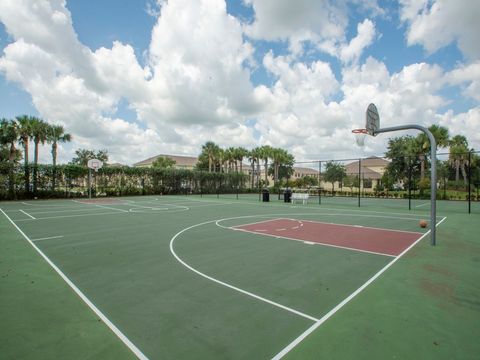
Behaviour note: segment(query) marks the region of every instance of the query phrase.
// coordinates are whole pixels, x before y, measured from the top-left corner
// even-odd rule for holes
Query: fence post
[[[362,206],[361,205],[361,159],[359,159],[358,174],[358,207]]]
[[[322,167],[321,169],[321,163],[323,162],[319,161],[319,166],[318,183],[318,192],[319,202],[319,206],[321,203],[321,171]]]
[[[471,151],[469,151],[468,158],[468,162],[469,166],[468,171],[468,212],[470,215],[471,211],[471,166]]]
[[[411,209],[411,189],[412,175],[412,171],[411,158],[409,155],[408,159],[409,173],[408,173],[409,178],[408,183],[408,207],[410,211]]]

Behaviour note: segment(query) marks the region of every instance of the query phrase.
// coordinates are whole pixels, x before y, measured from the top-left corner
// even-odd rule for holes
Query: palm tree
[[[251,169],[252,167],[251,173],[252,177],[251,178],[251,186],[252,190],[254,188],[255,180],[255,164],[258,160],[259,162],[259,157],[258,148],[255,148],[250,151],[249,150],[248,156],[249,160],[251,163]]]
[[[468,161],[468,153],[469,151],[468,146],[468,142],[465,136],[461,135],[455,135],[450,141],[450,149],[449,160],[450,164],[455,167],[455,180],[457,184],[459,180],[460,167],[462,171],[462,175],[464,179],[464,183],[466,183],[466,175],[465,166]]]
[[[433,124],[428,129],[434,137],[436,142],[436,151],[440,147],[447,147],[449,144],[449,132],[447,128]],[[425,174],[425,154],[430,148],[430,143],[428,138],[426,134],[422,133],[416,137],[419,147],[419,154],[421,170],[420,173],[420,178],[424,180]]]
[[[49,125],[42,120],[43,119],[33,118],[32,121],[32,132],[34,143],[34,157],[33,180],[33,192],[36,193],[37,189],[37,181],[38,181],[37,177],[38,155],[38,150],[40,142],[43,145],[47,139],[48,127]]]
[[[10,165],[9,170],[9,192],[11,197],[15,196],[14,195],[14,164],[17,157],[18,153],[15,147],[18,137],[18,126],[16,122],[5,119],[1,119],[0,122],[0,144],[8,147],[8,161]]]
[[[242,147],[237,147],[235,153],[237,162],[238,161],[239,161],[240,167],[240,173],[243,173],[243,159],[248,156],[248,150]]]
[[[19,126],[19,137],[18,141],[22,146],[24,150],[24,160],[25,182],[25,193],[28,194],[30,190],[29,183],[30,183],[29,172],[29,142],[32,137],[32,124],[33,118],[25,115],[15,117]]]
[[[254,160],[256,164],[256,172],[253,172],[256,174],[257,180],[257,186],[259,186],[261,173],[260,166],[260,160],[261,160],[263,156],[261,147],[255,147],[251,152],[251,156]]]
[[[47,128],[47,141],[52,143],[52,151],[51,149],[52,157],[53,168],[52,187],[52,191],[55,190],[56,170],[57,152],[58,142],[70,142],[72,138],[71,134],[65,133],[64,126],[58,125],[52,125]]]
[[[272,152],[272,156],[274,167],[274,185],[276,185],[278,180],[279,180],[279,169],[281,165],[288,161],[289,161],[289,155],[287,151],[283,149],[279,148],[273,148]]]
[[[207,141],[202,147],[202,152],[203,152],[207,155],[208,159],[209,167],[209,172],[212,172],[212,166],[214,165],[218,155],[220,149],[218,145],[211,141]]]
[[[271,146],[267,145],[260,147],[260,157],[264,162],[265,170],[264,178],[265,176],[265,186],[269,185],[268,184],[268,159],[272,157],[272,153],[273,149]]]
[[[235,154],[236,148],[232,147],[230,147],[226,149],[224,153],[224,157],[228,167],[228,172],[230,172],[233,170],[233,166],[235,166],[235,172],[237,169],[236,155]]]

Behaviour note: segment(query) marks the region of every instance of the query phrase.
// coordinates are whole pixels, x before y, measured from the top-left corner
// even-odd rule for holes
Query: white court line
[[[81,290],[77,288],[75,284],[52,262],[33,242],[15,223],[1,208],[0,210],[3,214],[10,222],[30,244],[45,260],[60,276],[70,287],[87,305],[111,330],[139,359],[144,360],[148,360],[148,358],[125,336],[103,313],[85,296]]]
[[[116,208],[112,207],[109,207],[102,205],[95,204],[95,206],[106,209],[111,210],[115,210],[128,213],[128,211],[126,210]]]
[[[45,237],[43,238],[31,239],[32,242],[40,241],[45,240],[54,239],[61,238],[65,237],[62,235],[58,235],[60,236]]]
[[[29,212],[32,214],[46,214],[53,213],[74,212],[81,212],[94,211],[101,210],[93,207],[91,208],[74,209],[70,207],[65,210],[54,210],[44,211],[40,211],[37,209],[33,211]]]
[[[54,216],[50,217],[36,218],[35,220],[55,219],[65,218],[76,217],[92,216],[105,215],[120,215],[125,213],[121,212],[123,213],[115,212],[107,212],[103,213],[98,213],[80,214],[72,215]],[[32,219],[17,219],[19,220],[15,220],[15,222],[28,221],[35,221]]]
[[[390,257],[396,257],[395,255],[378,252],[371,251],[354,248],[324,243],[319,242],[315,242],[314,245],[324,246],[343,249],[352,251],[372,254]],[[292,241],[305,242],[305,240],[297,239],[276,234],[264,233],[237,228],[232,228],[224,227],[225,228],[237,231],[240,231],[248,233],[261,235],[276,238],[280,238]],[[281,228],[276,230],[282,230]],[[218,225],[222,227],[224,226]]]
[[[427,205],[431,204],[428,202],[425,203],[421,204],[415,206],[415,208],[421,207]]]
[[[272,358],[272,360],[279,360],[287,354],[296,346],[315,330],[343,307],[375,280],[389,268],[397,261],[414,246],[431,232],[429,230],[394,259],[384,267],[368,280],[360,287],[336,306],[326,314],[314,324],[288,345]],[[443,217],[436,225],[437,228],[447,217]]]
[[[54,204],[34,204],[25,202],[21,202],[22,204],[30,206],[49,207],[65,207],[68,205]],[[44,201],[49,201],[47,200],[41,200]]]
[[[193,228],[211,223],[218,221],[219,220],[212,220],[193,225],[189,227],[185,228],[176,234],[172,238],[170,242],[170,251],[175,258],[184,266],[193,272],[207,279],[241,293],[272,305],[295,314],[310,320],[315,321],[319,321],[316,318],[291,308],[280,304],[255,294],[229,284],[207,275],[203,273],[189,265],[180,258],[176,253],[173,248],[173,244],[176,239],[183,233]]]
[[[21,212],[29,217],[34,220],[37,219],[35,217],[29,214],[23,210],[20,210],[20,212]]]
[[[238,225],[236,225],[229,228],[235,228],[241,226],[248,226],[253,225],[260,224],[273,221],[284,219],[284,218],[273,217],[269,218],[267,216],[267,219],[265,220],[244,224]],[[250,217],[249,215],[248,217]],[[226,226],[225,228],[227,228]]]
[[[334,223],[324,222],[313,220],[304,220],[302,221],[313,223],[323,224],[330,225],[334,225],[342,227],[349,227],[360,228],[376,230],[381,231],[395,232],[406,233],[416,234],[423,235],[423,233],[421,232],[408,231],[402,230],[398,230],[381,228],[366,226],[360,225],[356,225],[342,224]],[[294,219],[289,219],[292,220],[296,220]]]

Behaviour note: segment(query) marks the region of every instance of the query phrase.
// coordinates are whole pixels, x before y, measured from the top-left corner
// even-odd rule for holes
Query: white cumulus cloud
[[[421,44],[430,54],[447,45],[455,41],[459,48],[467,58],[474,59],[480,57],[480,45],[478,41],[478,34],[480,34],[480,8],[478,0],[400,0],[401,7],[400,12],[401,20],[408,25],[407,37],[408,44]]]

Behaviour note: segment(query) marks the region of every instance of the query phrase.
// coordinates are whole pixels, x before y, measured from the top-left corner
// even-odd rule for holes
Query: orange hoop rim
[[[368,133],[367,129],[363,128],[359,129],[356,129],[352,130],[352,133],[357,134],[368,134]]]

